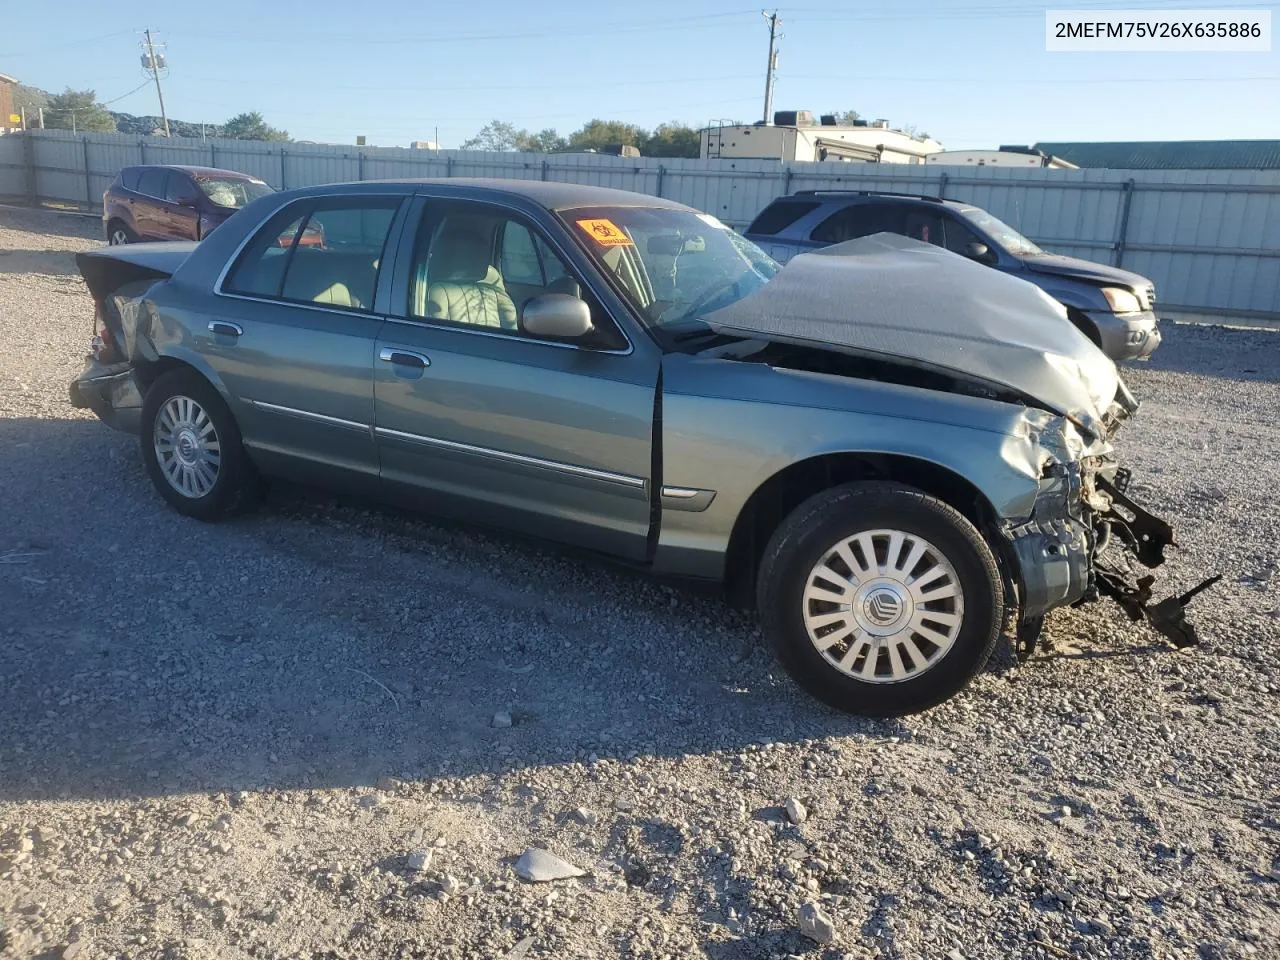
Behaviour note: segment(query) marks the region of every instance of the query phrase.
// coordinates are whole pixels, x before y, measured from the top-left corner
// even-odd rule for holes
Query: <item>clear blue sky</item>
[[[371,144],[396,145],[438,134],[444,148],[454,147],[492,118],[568,133],[593,116],[652,126],[670,119],[701,127],[714,118],[759,119],[768,33],[759,9],[734,0],[608,4],[566,0],[557,3],[310,0],[187,2],[140,0],[41,0],[9,4],[0,19],[0,71],[47,90],[94,88],[103,101],[119,97],[144,81],[138,59],[141,28],[149,26],[166,42],[171,71],[164,88],[170,118],[218,123],[238,112],[255,109],[298,139],[352,143],[363,132]],[[865,116],[915,125],[953,148],[1053,140],[1280,138],[1280,54],[1053,54],[1044,52],[1044,5],[1008,0],[806,0],[778,8],[784,20],[775,108],[855,109]],[[1217,0],[1063,0],[1052,8],[1259,8],[1260,3]],[[158,113],[154,89],[147,85],[112,106],[132,113]]]

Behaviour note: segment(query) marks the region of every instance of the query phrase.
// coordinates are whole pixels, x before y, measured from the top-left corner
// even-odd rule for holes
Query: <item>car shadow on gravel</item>
[[[75,252],[66,250],[36,249],[0,249],[0,274],[57,276],[62,277],[80,277],[75,261]]]
[[[754,619],[711,597],[542,547],[288,488],[273,493],[258,514],[212,526],[183,518],[161,504],[137,460],[136,441],[89,419],[0,419],[0,486],[8,515],[0,530],[0,638],[0,801],[63,797],[112,798],[193,792],[370,786],[388,777],[416,781],[614,758],[731,754],[764,741],[794,742],[852,735],[876,740],[905,734],[902,722],[850,718],[814,702],[785,677],[759,643]]]

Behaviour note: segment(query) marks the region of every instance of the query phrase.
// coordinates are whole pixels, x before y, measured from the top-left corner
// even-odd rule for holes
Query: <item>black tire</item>
[[[160,495],[179,513],[204,521],[216,521],[251,508],[256,502],[259,489],[258,476],[243,447],[240,431],[229,409],[215,388],[193,369],[183,368],[169,371],[158,378],[148,389],[143,404],[140,450],[147,472]],[[188,493],[184,493],[169,478],[157,445],[157,435],[169,428],[159,419],[172,399],[181,405],[183,399],[193,401],[212,424],[212,435],[218,446],[218,461],[213,470],[214,477],[206,488],[203,474]],[[179,445],[173,445],[173,455],[164,459],[171,465]]]
[[[984,667],[1000,636],[1005,613],[1003,580],[991,549],[967,518],[946,503],[917,489],[886,481],[843,485],[811,497],[784,519],[766,547],[757,579],[757,600],[764,634],[784,668],[809,693],[841,711],[868,716],[895,716],[921,711],[940,703],[964,688]],[[834,551],[850,537],[874,530],[895,530],[932,546],[910,569],[928,571],[931,560],[940,554],[950,566],[942,583],[950,583],[952,571],[962,599],[958,628],[949,646],[936,645],[912,631],[911,642],[921,663],[910,663],[919,673],[895,681],[858,679],[841,670],[820,651],[805,622],[806,612],[843,611],[847,606],[804,597],[811,573],[820,562],[849,569]],[[848,621],[831,627],[830,635],[859,626],[852,609],[862,610],[861,617],[896,617],[903,628],[916,613],[926,618],[925,628],[938,626],[927,613],[960,602],[955,599],[913,604],[909,584],[926,577],[907,574],[907,604],[876,596],[875,575],[866,575],[849,588],[870,590],[859,604],[850,593]],[[904,664],[914,655],[886,637],[884,653],[849,634],[847,643],[829,648],[842,657],[856,646],[864,652],[848,665],[861,671],[874,656],[873,674],[893,672],[888,645],[896,646],[895,659]],[[873,538],[874,550],[887,552],[889,538]],[[899,547],[900,564],[910,561],[910,549]],[[856,558],[865,564],[865,549],[859,546]]]
[[[138,242],[138,238],[136,234],[129,226],[119,219],[113,219],[108,222],[106,230],[106,238],[109,245],[117,245],[130,244]]]

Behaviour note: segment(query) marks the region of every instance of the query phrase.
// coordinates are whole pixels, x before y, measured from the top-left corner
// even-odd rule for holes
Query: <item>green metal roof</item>
[[[1200,141],[1066,142],[1043,142],[1035,144],[1035,148],[1068,161],[1082,168],[1146,169],[1280,169],[1280,140],[1218,140]]]

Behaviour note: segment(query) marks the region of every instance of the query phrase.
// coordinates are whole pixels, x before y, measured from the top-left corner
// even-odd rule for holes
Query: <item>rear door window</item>
[[[163,199],[166,194],[168,171],[161,168],[144,168],[139,175],[137,191],[145,195],[159,199]]]
[[[400,202],[397,198],[324,199],[292,205],[268,221],[248,244],[223,284],[226,292],[368,312],[372,310],[378,276],[383,265],[388,234]]]
[[[774,202],[758,215],[745,232],[750,235],[774,235],[790,226],[804,216],[821,206],[819,201],[778,200]]]
[[[184,174],[171,171],[167,174],[164,198],[172,202],[195,199],[196,189],[193,182]]]
[[[906,211],[902,205],[878,202],[852,204],[838,211],[819,224],[812,232],[811,239],[825,243],[837,243],[882,232],[902,234],[906,233]]]
[[[137,191],[138,187],[140,172],[138,168],[125,168],[121,174],[121,183],[124,188],[131,191]]]

